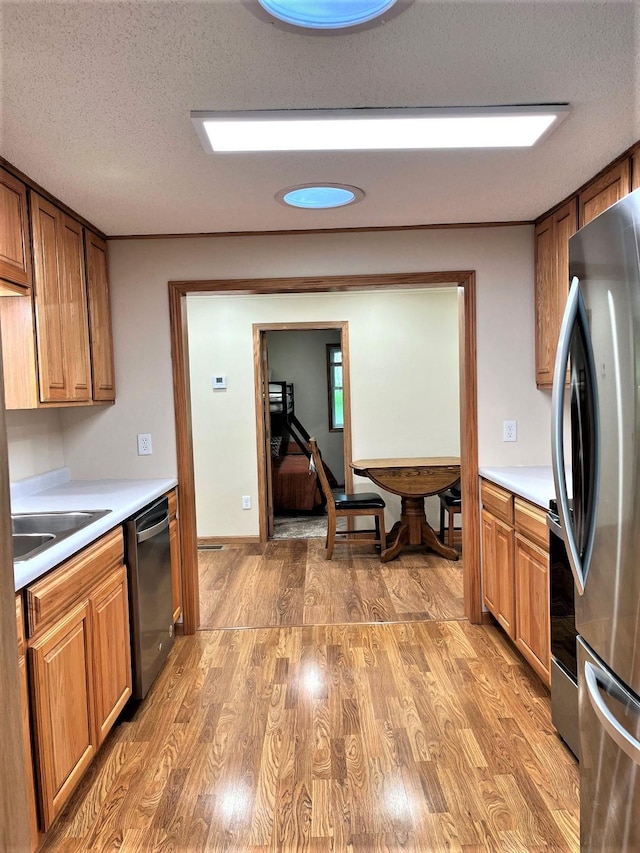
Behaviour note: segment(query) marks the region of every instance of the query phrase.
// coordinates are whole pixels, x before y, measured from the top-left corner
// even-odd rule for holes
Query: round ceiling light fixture
[[[297,30],[301,29],[323,33],[346,30],[362,29],[382,23],[405,9],[414,0],[250,0],[253,11],[263,19],[275,23],[281,23]]]
[[[349,185],[325,183],[316,183],[290,187],[280,191],[275,196],[276,200],[285,205],[302,209],[320,210],[347,206],[361,201],[365,194],[361,189]]]

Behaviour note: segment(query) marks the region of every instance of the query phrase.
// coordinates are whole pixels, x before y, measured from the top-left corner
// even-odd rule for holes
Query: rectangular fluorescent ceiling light
[[[303,110],[236,112],[192,111],[191,118],[207,153],[290,151],[454,149],[475,148],[518,148],[531,146],[544,137],[569,114],[569,104],[497,107]]]

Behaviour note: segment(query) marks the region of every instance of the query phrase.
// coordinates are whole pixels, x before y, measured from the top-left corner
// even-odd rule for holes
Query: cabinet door
[[[535,232],[535,258],[536,270],[535,293],[536,365],[536,383],[539,388],[548,388],[552,387],[556,353],[560,329],[569,288],[568,245],[569,238],[577,231],[577,200],[573,198],[559,209],[537,225]]]
[[[93,398],[97,401],[115,401],[115,376],[113,352],[111,315],[106,242],[90,231],[85,230],[87,289],[89,313]]]
[[[89,352],[89,342],[81,226],[37,194],[31,192],[31,209],[34,249],[35,274],[34,289],[38,370],[40,389],[41,402],[82,402],[91,400]]]
[[[640,149],[636,149],[631,158],[632,184],[632,190],[640,189]]]
[[[173,518],[170,522],[169,529],[170,550],[171,558],[172,590],[173,610],[173,622],[176,623],[181,614],[182,610],[181,600],[182,598],[181,591],[181,563],[180,558],[179,527],[177,519]]]
[[[513,638],[515,634],[513,558],[513,529],[507,524],[483,509],[482,514],[482,558],[483,580],[483,598],[486,605],[509,636]]]
[[[30,848],[33,852],[38,847],[38,827],[36,805],[36,799],[33,768],[33,758],[30,721],[30,708],[24,632],[24,623],[21,596],[16,595],[16,612],[18,635],[18,646],[19,656],[18,660],[21,706],[21,717],[27,791],[30,841]]]
[[[546,683],[550,685],[550,619],[549,566],[548,553],[516,533],[515,547],[516,602],[517,620],[516,642],[523,655]]]
[[[579,194],[580,214],[580,227],[585,225],[617,201],[621,199],[631,191],[630,160],[625,159],[590,184]]]
[[[90,401],[92,397],[89,343],[89,328],[83,242],[83,228],[77,221],[61,213],[62,223],[62,244],[64,309],[63,313],[65,332],[64,342],[66,363],[69,380],[69,401]]]
[[[25,185],[8,172],[0,168],[0,280],[10,284],[1,288],[10,292],[25,293],[31,288],[32,281],[31,252],[29,238],[29,229],[27,211],[27,195]]]
[[[119,566],[91,596],[93,635],[93,662],[97,735],[97,746],[102,743],[132,692],[129,621],[126,570],[124,566]]]
[[[48,830],[94,756],[96,749],[91,663],[90,616],[88,603],[84,601],[39,638],[30,644],[29,657],[38,765],[39,790],[43,830]]]

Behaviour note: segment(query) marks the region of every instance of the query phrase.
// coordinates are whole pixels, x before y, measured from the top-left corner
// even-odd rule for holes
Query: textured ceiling
[[[639,9],[636,3],[538,0],[503,2],[414,0],[407,10],[384,25],[351,34],[308,36],[261,22],[247,7],[249,0],[103,2],[98,0],[70,3],[25,1],[1,3],[2,40],[0,154],[109,235],[330,228],[533,219],[568,194],[640,137],[639,54]],[[531,103],[570,102],[573,113],[542,144],[530,150],[206,155],[190,121],[190,110],[429,106]],[[279,189],[308,181],[350,183],[365,190],[365,199],[355,206],[329,211],[291,211],[273,199]]]

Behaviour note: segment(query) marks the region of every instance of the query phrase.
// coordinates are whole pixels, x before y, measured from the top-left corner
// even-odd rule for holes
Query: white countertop
[[[550,500],[555,498],[555,488],[551,466],[514,466],[512,467],[498,467],[492,468],[480,467],[479,472],[480,476],[501,486],[544,509],[548,509]]]
[[[110,510],[109,513],[30,559],[14,564],[15,591],[19,590],[97,539],[155,499],[176,486],[178,481],[174,478],[151,479],[69,480],[68,468],[11,484],[11,513],[52,511],[95,510]]]

